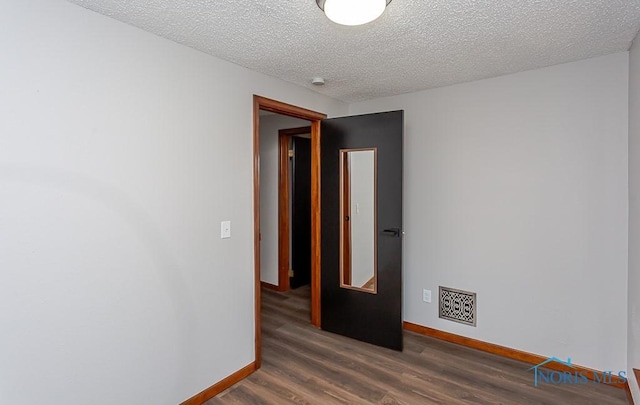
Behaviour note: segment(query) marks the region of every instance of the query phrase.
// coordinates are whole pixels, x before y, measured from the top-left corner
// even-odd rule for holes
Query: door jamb
[[[279,146],[279,169],[278,192],[278,286],[277,291],[283,292],[290,290],[290,282],[289,269],[291,268],[290,257],[290,239],[291,215],[290,208],[289,181],[290,174],[289,167],[289,152],[290,142],[293,136],[311,133],[311,126],[284,129],[278,130]]]
[[[320,121],[326,118],[326,114],[324,114],[260,96],[254,94],[253,99],[253,176],[254,234],[254,276],[255,318],[255,359],[256,369],[261,367],[261,322],[260,295],[261,291],[260,272],[260,171],[259,134],[259,111],[263,110],[311,121],[311,251],[311,325],[320,327],[320,215]]]

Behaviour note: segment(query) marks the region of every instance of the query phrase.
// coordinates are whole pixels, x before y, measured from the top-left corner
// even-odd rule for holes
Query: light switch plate
[[[222,221],[221,224],[221,237],[222,239],[231,237],[231,222],[229,221]]]

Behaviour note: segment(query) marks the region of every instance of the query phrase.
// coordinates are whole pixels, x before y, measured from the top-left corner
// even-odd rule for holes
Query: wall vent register
[[[477,307],[476,302],[476,293],[469,292],[440,286],[439,289],[439,317],[441,318],[468,325],[476,326],[476,311]]]

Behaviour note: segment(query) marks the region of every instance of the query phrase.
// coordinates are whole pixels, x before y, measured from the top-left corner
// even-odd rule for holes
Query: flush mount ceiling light
[[[365,24],[374,20],[380,17],[391,0],[316,0],[318,7],[325,12],[326,16],[332,21],[342,25],[346,25],[353,26]]]

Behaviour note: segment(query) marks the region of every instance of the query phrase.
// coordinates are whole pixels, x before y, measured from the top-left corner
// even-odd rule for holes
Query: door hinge
[[[288,272],[289,277],[294,277],[294,273],[293,269],[289,269]]]
[[[294,151],[295,150],[292,149],[288,150],[288,156],[289,158],[293,158],[294,156]]]

